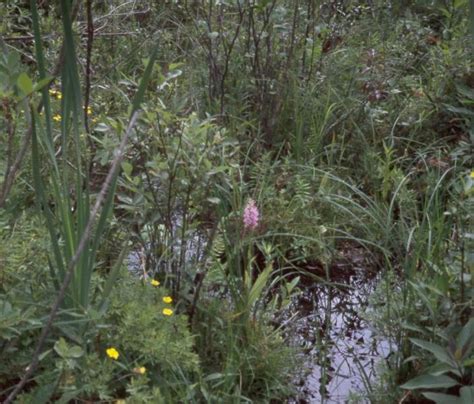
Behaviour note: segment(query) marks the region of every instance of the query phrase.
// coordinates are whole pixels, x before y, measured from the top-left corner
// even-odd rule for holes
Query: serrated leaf
[[[413,390],[425,388],[429,389],[436,388],[447,388],[452,387],[459,384],[457,381],[448,376],[444,375],[437,376],[429,375],[421,375],[410,380],[406,383],[400,386],[401,388],[409,390]]]
[[[68,346],[64,338],[61,338],[55,343],[54,348],[55,351],[60,357],[65,358],[67,357]]]

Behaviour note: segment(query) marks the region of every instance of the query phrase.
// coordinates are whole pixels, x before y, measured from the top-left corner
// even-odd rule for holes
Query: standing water
[[[389,341],[378,337],[361,315],[368,306],[368,301],[376,286],[378,278],[368,267],[362,252],[352,248],[346,260],[332,265],[330,282],[313,281],[294,301],[290,311],[295,313],[287,323],[288,336],[296,346],[301,347],[305,356],[303,361],[305,365],[297,381],[298,394],[290,403],[345,403],[357,395],[367,397],[377,376],[377,370],[382,361],[391,354]]]

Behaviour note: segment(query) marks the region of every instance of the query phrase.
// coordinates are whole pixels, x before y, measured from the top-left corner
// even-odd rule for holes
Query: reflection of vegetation
[[[285,400],[291,393],[291,373],[298,355],[281,339],[282,329],[273,322],[305,285],[300,279],[335,284],[330,268],[345,244],[358,245],[383,271],[365,318],[394,348],[378,381],[364,375],[363,400],[416,400],[423,395],[435,401],[467,402],[473,381],[472,331],[473,271],[473,83],[466,1],[361,1],[270,0],[153,2],[29,1],[12,0],[0,9],[0,101],[2,130],[0,134],[0,397],[6,399],[35,357],[39,364],[19,395],[21,402],[128,399],[132,402],[225,402]],[[34,354],[36,342],[71,267],[75,269],[39,356]],[[124,259],[132,250],[140,276],[124,270]],[[327,338],[321,335],[318,342],[324,358]],[[114,177],[112,168],[120,163],[121,172]],[[324,327],[331,328],[330,309]]]

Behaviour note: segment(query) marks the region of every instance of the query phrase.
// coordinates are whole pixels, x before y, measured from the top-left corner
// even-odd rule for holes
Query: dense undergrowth
[[[472,42],[468,1],[316,1],[312,0],[128,2],[10,1],[1,10],[0,98],[2,107],[0,141],[0,399],[23,403],[60,402],[281,402],[297,395],[293,379],[303,360],[301,353],[284,338],[284,327],[274,321],[306,285],[300,279],[332,284],[331,265],[347,244],[364,248],[381,279],[364,316],[376,333],[395,346],[388,358],[382,358],[380,375],[351,397],[356,402],[473,402],[474,322],[472,318],[474,257],[474,158]],[[20,391],[13,391],[29,367],[31,371]],[[35,350],[45,327],[49,331],[36,356]]]

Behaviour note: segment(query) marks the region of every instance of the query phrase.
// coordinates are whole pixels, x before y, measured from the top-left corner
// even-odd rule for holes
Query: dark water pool
[[[392,348],[387,340],[378,336],[368,322],[364,320],[362,313],[368,309],[368,301],[376,286],[379,278],[374,271],[364,266],[364,261],[359,255],[359,259],[342,262],[332,266],[330,282],[318,281],[314,280],[306,283],[301,294],[294,300],[288,314],[286,328],[287,336],[292,343],[303,350],[304,367],[296,381],[298,393],[290,402],[295,403],[323,403],[370,402],[367,398],[377,378],[377,372],[380,368],[380,364],[389,356]]]

